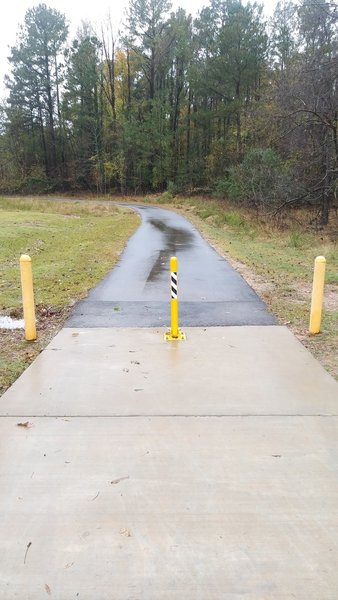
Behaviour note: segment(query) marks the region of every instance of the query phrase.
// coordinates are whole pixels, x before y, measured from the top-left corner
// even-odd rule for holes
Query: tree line
[[[9,96],[0,106],[0,188],[3,193],[94,190],[98,192],[140,193],[167,190],[172,193],[214,193],[255,207],[275,210],[307,203],[317,209],[319,222],[326,224],[337,194],[338,152],[337,124],[338,102],[337,5],[327,0],[304,0],[279,2],[271,19],[266,23],[261,5],[251,1],[244,5],[240,0],[211,0],[194,19],[181,8],[173,12],[169,0],[130,0],[123,31],[114,36],[114,23],[106,22],[96,33],[90,23],[84,22],[73,40],[69,40],[66,16],[42,3],[28,10],[9,55],[10,70],[5,80]]]

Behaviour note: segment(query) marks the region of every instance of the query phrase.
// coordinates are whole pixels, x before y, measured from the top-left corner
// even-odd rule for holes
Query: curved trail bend
[[[204,240],[200,234],[187,219],[169,210],[145,205],[127,205],[139,213],[142,219],[141,225],[130,239],[117,265],[96,287],[91,290],[87,298],[76,305],[66,326],[73,327],[133,327],[138,326],[145,327],[164,326],[168,325],[169,309],[169,256],[177,255],[179,262],[179,284],[180,322],[182,326],[261,325],[271,325],[276,323],[274,317],[268,312],[264,303],[238,273]]]

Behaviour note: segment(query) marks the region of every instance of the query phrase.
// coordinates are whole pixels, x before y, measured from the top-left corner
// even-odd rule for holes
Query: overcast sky
[[[99,25],[109,13],[116,28],[123,17],[125,8],[128,4],[128,0],[93,0],[90,2],[81,2],[78,0],[44,0],[46,4],[51,7],[56,9],[64,14],[69,22],[71,34],[75,33],[82,20],[89,20],[95,25]],[[17,30],[19,24],[23,22],[25,13],[30,8],[42,2],[43,0],[7,0],[2,9],[0,20],[0,92],[2,97],[4,94],[3,79],[8,70],[7,56],[9,55],[9,47],[15,44]],[[173,0],[173,8],[180,6],[190,13],[195,14],[204,6],[208,4],[208,0]],[[264,0],[265,9],[267,14],[270,15],[277,0]]]

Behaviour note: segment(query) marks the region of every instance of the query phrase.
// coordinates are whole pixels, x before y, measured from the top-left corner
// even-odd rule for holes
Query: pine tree
[[[33,132],[38,128],[40,133],[39,143],[42,150],[45,169],[47,177],[54,177],[60,174],[62,147],[61,139],[60,100],[59,90],[62,79],[62,72],[61,61],[68,32],[64,16],[56,10],[49,8],[43,3],[38,6],[28,10],[19,32],[17,45],[11,48],[11,53],[9,58],[12,68],[12,74],[7,80],[7,85],[10,91],[9,100],[9,114],[20,113],[22,121],[22,129],[27,131],[30,127]]]

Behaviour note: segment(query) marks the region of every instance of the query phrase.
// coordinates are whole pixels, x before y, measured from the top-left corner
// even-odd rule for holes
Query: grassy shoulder
[[[170,198],[165,194],[160,197],[148,199],[155,204],[165,205],[182,213],[192,221],[203,235],[243,276],[265,302],[281,323],[287,325],[330,373],[338,379],[338,254],[337,223],[334,219],[328,230],[315,233],[306,224],[305,214],[300,211],[279,222],[267,217],[258,219],[253,212],[237,209],[223,201],[201,198]],[[312,337],[308,332],[314,260],[317,255],[325,255],[327,263],[325,283],[324,306],[321,333]]]
[[[29,253],[33,259],[39,335],[36,343],[25,343],[22,332],[0,330],[0,394],[8,387],[44,347],[62,325],[71,305],[99,281],[115,263],[126,241],[139,222],[137,216],[110,205],[105,196],[101,205],[93,197],[88,205],[64,198],[42,199],[29,198],[17,199],[0,199],[0,313],[20,317],[21,313],[21,298],[18,260],[21,253]],[[338,330],[338,246],[333,234],[337,229],[336,222],[325,232],[314,233],[306,225],[302,214],[293,212],[291,220],[277,223],[230,205],[226,203],[204,198],[172,198],[167,194],[144,198],[144,202],[166,206],[183,214],[193,222],[209,242],[236,268],[263,299],[282,324],[287,325],[318,359],[327,370],[337,378]],[[308,328],[314,257],[322,254],[327,258],[327,264],[324,309],[321,334],[315,336],[308,335]]]
[[[126,242],[139,223],[139,217],[128,210],[111,205],[72,203],[60,201],[46,201],[38,199],[14,199],[0,198],[0,314],[15,317],[21,317],[21,289],[19,269],[19,258],[21,254],[28,254],[32,257],[35,297],[37,313],[38,340],[32,344],[24,341],[22,331],[0,330],[0,394],[10,385],[43,348],[62,325],[71,307],[77,299],[82,298],[114,266]]]

